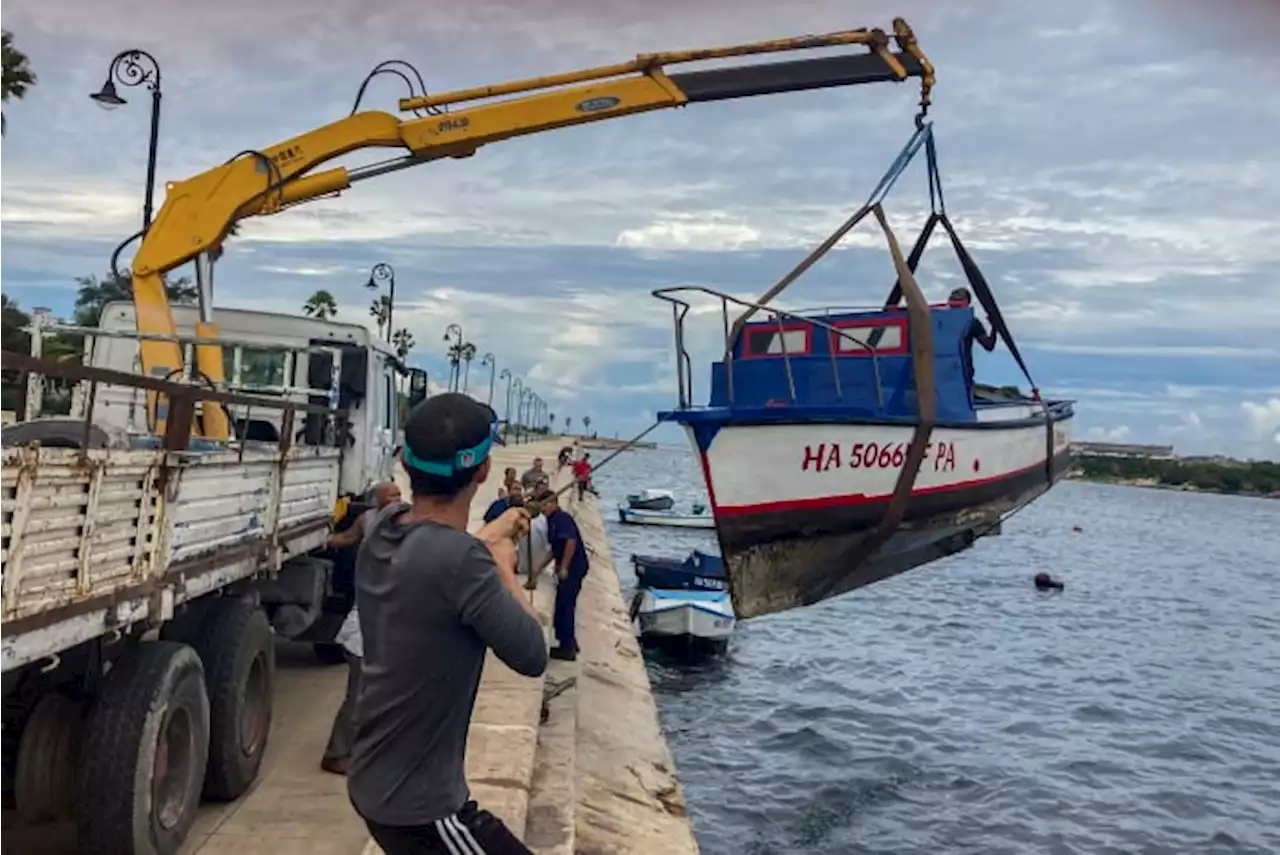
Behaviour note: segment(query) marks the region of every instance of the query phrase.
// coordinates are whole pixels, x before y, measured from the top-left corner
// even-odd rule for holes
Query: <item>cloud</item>
[[[1088,439],[1104,442],[1124,442],[1130,435],[1130,428],[1126,425],[1119,425],[1111,428],[1106,428],[1095,426],[1088,430],[1087,435]]]
[[[492,0],[430,10],[406,1],[330,4],[322,17],[298,0],[271,3],[121,0],[108,6],[75,0],[14,0],[4,15],[41,79],[24,100],[8,103],[2,192],[3,288],[23,304],[70,309],[76,276],[101,272],[115,244],[139,228],[147,136],[145,92],[122,90],[132,103],[110,114],[95,110],[83,95],[99,87],[108,61],[122,46],[139,45],[159,57],[165,77],[159,168],[161,182],[196,174],[247,148],[266,146],[347,115],[361,77],[389,55],[415,61],[433,92],[614,62],[641,53],[867,25],[887,26],[895,13],[907,16],[939,70],[934,107],[947,209],[986,271],[1042,386],[1079,389],[1080,434],[1128,428],[1134,442],[1175,433],[1190,450],[1257,451],[1244,403],[1266,408],[1273,398],[1280,320],[1280,154],[1272,143],[1280,128],[1280,68],[1269,49],[1280,30],[1275,4],[1245,0],[1209,14],[1188,0],[1082,0],[1067,7],[1002,0],[941,4],[910,0],[860,3],[855,19],[839,0],[635,4]],[[367,321],[369,267],[385,260],[397,271],[397,321],[415,334],[418,360],[442,377],[443,329],[451,321],[566,412],[591,410],[601,431],[639,433],[646,414],[671,405],[676,384],[669,308],[648,296],[655,287],[698,284],[748,299],[764,291],[860,204],[912,129],[914,83],[822,91],[698,105],[496,143],[463,160],[444,160],[358,184],[339,196],[245,223],[219,266],[215,288],[220,304],[293,311],[317,288],[335,293],[345,319]],[[783,298],[784,306],[875,304],[894,280],[880,234],[868,223],[814,268]],[[899,240],[909,246],[929,204],[918,164],[904,176],[886,204]],[[719,306],[700,302],[689,321],[696,394],[705,394],[706,365],[721,350]],[[935,296],[964,281],[941,239],[920,268],[921,282]],[[368,88],[364,109],[393,109],[403,84],[381,77]],[[980,371],[1012,382],[1019,378],[1006,357],[978,356]],[[356,167],[394,153],[351,154],[339,162]]]

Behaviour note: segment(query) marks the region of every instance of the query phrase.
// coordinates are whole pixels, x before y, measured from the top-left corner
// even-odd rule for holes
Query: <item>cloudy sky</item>
[[[25,100],[7,105],[3,160],[3,289],[21,304],[69,312],[78,276],[103,273],[112,247],[140,226],[147,126],[145,95],[125,89],[130,105],[105,113],[88,101],[116,51],[137,46],[157,55],[165,78],[158,178],[173,181],[202,171],[247,148],[262,148],[346,115],[363,76],[381,59],[404,58],[418,66],[432,92],[621,61],[642,52],[706,46],[909,20],[938,69],[934,114],[950,213],[992,281],[1041,388],[1079,400],[1076,431],[1091,437],[1174,443],[1180,451],[1280,458],[1280,58],[1280,5],[1268,0],[1077,0],[1071,3],[694,0],[635,3],[616,0],[476,0],[468,4],[277,0],[112,0],[9,0],[3,18],[40,78]],[[441,377],[444,327],[453,322],[541,393],[560,417],[590,415],[601,433],[632,435],[675,398],[668,312],[648,292],[667,285],[700,284],[746,296],[760,293],[857,206],[911,131],[915,82],[697,105],[495,144],[467,160],[437,162],[357,185],[342,196],[244,224],[219,265],[215,285],[220,305],[295,312],[317,288],[331,290],[349,319],[368,321],[368,268],[384,260],[398,273],[397,319],[419,342],[414,359]],[[787,306],[874,303],[893,281],[889,260],[869,227],[788,291]],[[922,174],[914,170],[888,200],[893,222],[905,244],[928,209]],[[938,242],[921,271],[925,289],[940,299],[959,277],[945,244]],[[371,85],[363,107],[395,111],[402,83],[386,76]],[[717,317],[702,318],[695,393],[703,396]],[[1007,354],[979,358],[979,373],[1000,382],[1018,379]]]

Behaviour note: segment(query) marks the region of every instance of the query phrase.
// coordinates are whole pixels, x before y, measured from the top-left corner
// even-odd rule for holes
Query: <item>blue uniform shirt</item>
[[[576,546],[568,569],[571,575],[584,575],[590,567],[585,545],[576,522],[571,515],[562,509],[558,508],[547,516],[549,543],[558,569],[563,561],[566,545],[569,540],[576,540]]]
[[[484,523],[489,523],[495,520],[508,510],[511,506],[508,498],[497,498],[489,507],[485,512],[483,518]]]

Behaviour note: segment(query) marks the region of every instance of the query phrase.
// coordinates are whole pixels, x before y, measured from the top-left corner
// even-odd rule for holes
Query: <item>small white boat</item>
[[[622,506],[618,507],[619,521],[625,524],[642,525],[654,525],[693,528],[715,528],[715,518],[707,512],[705,506],[695,504],[690,513],[682,513],[671,510],[663,511],[638,509]]]
[[[726,643],[737,623],[728,592],[697,590],[667,590],[647,588],[636,593],[639,601],[636,613],[642,636],[669,638],[686,638],[715,643]]]
[[[671,510],[675,504],[675,497],[673,491],[662,489],[646,489],[642,493],[627,495],[627,502],[629,507],[636,510],[663,511]]]

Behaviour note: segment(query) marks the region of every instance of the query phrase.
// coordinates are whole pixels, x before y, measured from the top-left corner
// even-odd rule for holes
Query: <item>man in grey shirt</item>
[[[472,802],[465,777],[465,744],[487,648],[520,674],[539,676],[549,661],[542,628],[515,575],[517,561],[513,540],[526,533],[528,518],[523,508],[512,508],[473,537],[466,532],[470,506],[480,483],[488,477],[498,421],[492,409],[461,393],[430,397],[413,410],[406,423],[402,460],[412,487],[413,503],[397,503],[382,511],[361,545],[356,576],[357,600],[364,655],[361,687],[356,707],[356,733],[348,774],[349,797],[386,855],[445,853],[452,855],[524,855],[530,851],[498,819]]]

